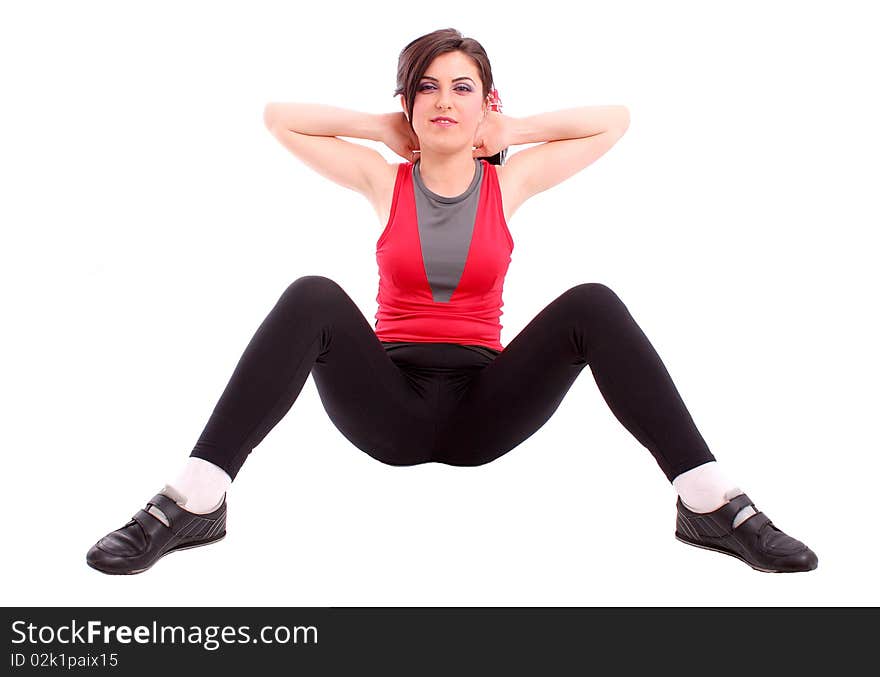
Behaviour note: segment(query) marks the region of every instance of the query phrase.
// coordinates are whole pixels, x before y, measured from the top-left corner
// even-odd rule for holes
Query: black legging
[[[248,455],[291,408],[311,372],[328,417],[349,441],[372,457],[390,465],[411,465],[434,461],[463,467],[488,463],[521,444],[550,418],[579,374],[589,364],[598,387],[615,416],[637,440],[649,450],[670,482],[680,473],[714,459],[658,354],[617,295],[604,284],[586,283],[570,288],[542,310],[501,352],[449,343],[382,343],[356,305],[338,283],[324,276],[303,276],[289,285],[248,344],[191,455],[213,462],[235,478]]]

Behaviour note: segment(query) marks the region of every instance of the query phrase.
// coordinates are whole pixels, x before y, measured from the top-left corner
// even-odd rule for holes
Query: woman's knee
[[[578,284],[571,288],[563,295],[566,317],[576,320],[583,320],[588,326],[596,328],[610,326],[614,322],[621,319],[626,320],[630,317],[628,308],[614,291],[606,285],[596,282]]]
[[[578,308],[592,310],[603,310],[624,305],[618,295],[609,287],[601,283],[595,282],[590,282],[577,285],[569,289],[565,294]]]
[[[330,278],[319,275],[306,275],[298,278],[287,287],[279,300],[300,305],[304,303],[315,303],[322,304],[334,299],[345,297],[345,292],[339,284]]]

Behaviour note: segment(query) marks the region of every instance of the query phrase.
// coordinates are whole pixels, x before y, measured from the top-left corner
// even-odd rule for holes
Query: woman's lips
[[[453,122],[448,120],[433,120],[432,123],[436,125],[438,125],[442,127],[448,127],[457,124],[457,122]]]

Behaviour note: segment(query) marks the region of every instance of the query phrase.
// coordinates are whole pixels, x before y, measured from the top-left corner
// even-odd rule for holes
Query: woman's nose
[[[436,103],[436,106],[441,110],[446,110],[452,107],[449,104],[450,93],[441,91],[438,96]]]

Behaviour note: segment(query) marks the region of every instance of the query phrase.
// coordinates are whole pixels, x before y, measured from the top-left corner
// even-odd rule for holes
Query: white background
[[[578,3],[483,3],[5,2],[0,16],[3,330],[2,401],[4,440],[2,602],[11,605],[877,605],[878,342],[876,253],[878,158],[877,41],[865,2]],[[684,545],[673,538],[676,494],[649,453],[613,417],[586,368],[552,419],[526,442],[486,467],[456,468],[435,464],[398,469],[379,463],[350,444],[325,416],[311,376],[291,410],[247,460],[229,494],[228,536],[218,544],[171,555],[140,576],[106,576],[87,567],[84,554],[99,537],[123,524],[181,469],[249,339],[287,285],[302,275],[321,274],[339,282],[373,323],[378,280],[374,246],[382,227],[365,198],[325,180],[286,151],[263,126],[262,109],[268,101],[318,102],[374,113],[401,110],[393,94],[398,53],[413,38],[447,26],[479,40],[488,51],[506,114],[515,117],[582,105],[624,104],[631,112],[630,130],[609,153],[577,176],[524,204],[510,223],[516,246],[505,288],[502,343],[506,345],[545,306],[572,285],[598,280],[617,292],[656,347],[710,447],[724,468],[777,525],[818,552],[819,569],[790,576],[759,573],[734,558]],[[401,161],[380,143],[359,141]]]

